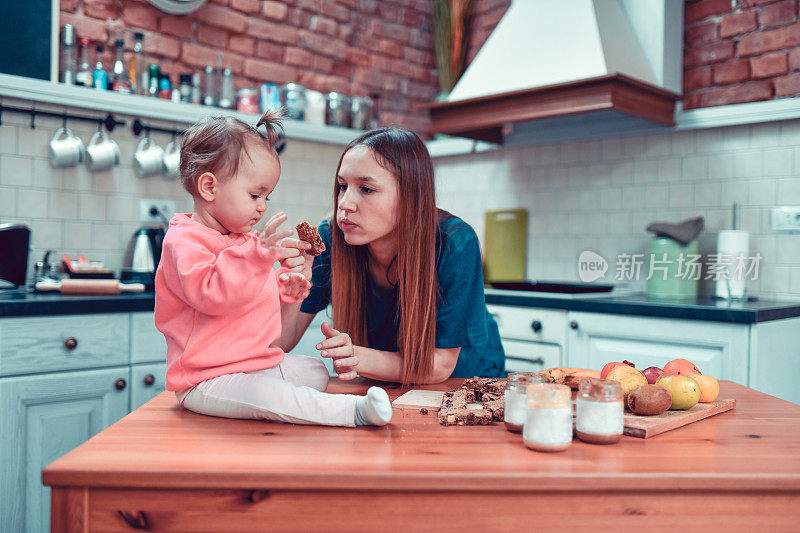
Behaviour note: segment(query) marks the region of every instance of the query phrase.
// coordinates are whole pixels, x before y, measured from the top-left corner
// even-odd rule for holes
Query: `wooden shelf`
[[[183,124],[191,124],[203,118],[214,115],[233,116],[254,125],[258,116],[220,108],[172,102],[144,96],[123,94],[17,76],[4,74],[0,74],[0,97],[67,107]],[[287,138],[313,141],[330,144],[345,145],[362,133],[360,130],[324,125],[316,125],[294,120],[284,120],[284,127]]]

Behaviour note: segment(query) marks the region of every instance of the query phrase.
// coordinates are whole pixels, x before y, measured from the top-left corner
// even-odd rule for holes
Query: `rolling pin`
[[[98,294],[115,295],[121,292],[143,292],[145,288],[144,284],[136,283],[124,284],[115,279],[65,279],[58,282],[54,281],[41,281],[36,283],[35,288],[39,291],[61,291],[62,294]]]

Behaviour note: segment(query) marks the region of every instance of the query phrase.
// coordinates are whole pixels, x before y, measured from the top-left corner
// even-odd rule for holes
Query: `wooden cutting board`
[[[410,390],[399,397],[392,402],[392,406],[399,409],[413,409],[426,408],[429,410],[438,411],[441,405],[444,391],[423,390]]]
[[[626,411],[624,415],[624,435],[642,438],[648,438],[720,413],[734,409],[736,401],[732,399],[718,400],[708,403],[699,403],[687,410],[669,410],[659,415],[649,416],[637,415]]]

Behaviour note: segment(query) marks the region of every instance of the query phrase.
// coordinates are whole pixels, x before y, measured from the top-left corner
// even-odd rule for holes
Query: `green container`
[[[650,277],[647,281],[646,293],[648,297],[659,299],[697,299],[698,280],[702,272],[698,273],[690,263],[692,259],[701,269],[702,263],[698,257],[698,244],[697,239],[685,246],[669,237],[657,236],[651,240],[647,255],[642,266],[643,274]],[[651,276],[651,264],[655,266]]]

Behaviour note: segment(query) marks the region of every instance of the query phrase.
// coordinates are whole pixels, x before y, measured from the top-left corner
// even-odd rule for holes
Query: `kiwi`
[[[630,410],[637,414],[644,415],[656,415],[664,412],[669,409],[672,403],[672,397],[669,391],[661,385],[649,384],[639,386],[630,393],[627,398],[627,403]]]

